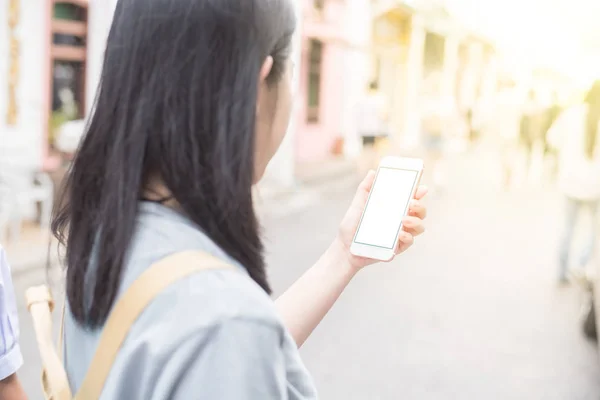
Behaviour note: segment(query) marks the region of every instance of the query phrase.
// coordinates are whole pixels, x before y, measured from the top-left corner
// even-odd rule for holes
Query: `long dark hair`
[[[595,81],[586,96],[585,101],[588,105],[588,109],[586,125],[585,144],[585,154],[589,159],[593,159],[597,141],[598,127],[600,120],[600,81]]]
[[[295,25],[294,9],[288,0],[119,0],[108,39],[100,85],[93,114],[67,179],[61,207],[55,214],[52,225],[53,232],[66,248],[67,294],[71,311],[78,322],[91,328],[104,323],[114,302],[132,236],[141,195],[149,179],[156,176],[166,186],[184,214],[200,227],[217,245],[246,267],[250,275],[265,291],[270,292],[265,271],[259,228],[252,202],[254,172],[256,100],[261,66],[269,54],[275,60],[267,83],[275,85],[283,75]]]

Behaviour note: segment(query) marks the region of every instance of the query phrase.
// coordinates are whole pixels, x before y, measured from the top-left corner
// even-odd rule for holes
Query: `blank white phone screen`
[[[410,198],[418,175],[418,171],[382,167],[379,170],[355,238],[356,243],[374,246],[389,249],[394,249],[397,236],[401,226],[402,220],[405,215]]]

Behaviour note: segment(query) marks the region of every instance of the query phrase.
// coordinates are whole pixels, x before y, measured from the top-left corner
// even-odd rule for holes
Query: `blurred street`
[[[582,296],[577,288],[559,288],[556,284],[556,244],[561,221],[560,196],[550,188],[524,187],[509,193],[499,190],[500,175],[496,167],[498,160],[485,151],[453,155],[444,168],[449,172],[446,191],[429,196],[428,231],[407,254],[402,255],[392,264],[368,268],[358,276],[301,351],[323,399],[357,400],[388,399],[594,400],[600,398],[600,368],[596,345],[583,339],[579,319]],[[355,191],[357,177],[350,177],[302,191],[292,199],[281,199],[276,207],[264,203],[264,222],[271,279],[278,295],[315,261],[336,233],[337,225]],[[25,361],[21,376],[32,400],[40,399],[38,357],[30,320],[23,304],[22,294],[27,287],[46,279],[43,268],[14,274],[15,284],[19,297],[22,328],[22,345]]]

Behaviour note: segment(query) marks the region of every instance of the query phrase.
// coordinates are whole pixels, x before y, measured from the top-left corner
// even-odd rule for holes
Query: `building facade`
[[[356,131],[355,106],[364,95],[370,82],[376,81],[391,105],[391,138],[403,147],[410,148],[418,145],[420,132],[418,102],[423,76],[432,65],[443,70],[443,92],[469,92],[458,87],[469,86],[468,79],[459,77],[461,37],[450,18],[437,7],[423,7],[419,1],[379,0],[303,0],[296,3],[300,24],[294,47],[296,100],[290,131],[269,172],[270,176],[285,185],[293,184],[296,165],[324,161],[342,148],[338,145],[343,141],[343,154],[351,158],[361,150]],[[8,5],[0,7],[0,54],[9,54],[0,60],[0,154],[16,157],[19,162],[37,168],[51,167],[53,127],[65,119],[86,118],[91,110],[102,66],[105,43],[117,0],[6,0]],[[439,59],[430,57],[430,46],[442,52]]]
[[[370,0],[302,0],[301,58],[299,72],[299,90],[297,98],[298,106],[296,115],[297,123],[294,157],[297,163],[320,161],[331,156],[340,140],[345,138],[346,120],[351,117],[352,101],[356,99],[358,93],[366,88],[367,75],[365,49],[369,39]]]
[[[50,103],[50,94],[46,84],[49,80],[50,49],[46,42],[51,22],[47,19],[50,3],[44,0],[31,1],[9,0],[0,7],[0,79],[0,89],[3,93],[0,97],[0,156],[3,162],[41,166],[46,156],[45,137],[42,133],[47,131]]]

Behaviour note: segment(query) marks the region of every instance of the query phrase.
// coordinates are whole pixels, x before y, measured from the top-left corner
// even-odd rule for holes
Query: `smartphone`
[[[399,235],[402,228],[402,220],[408,212],[410,200],[414,198],[423,172],[423,161],[419,159],[387,157],[381,161],[363,213],[352,244],[350,250],[353,255],[384,261],[389,261],[394,257]]]

